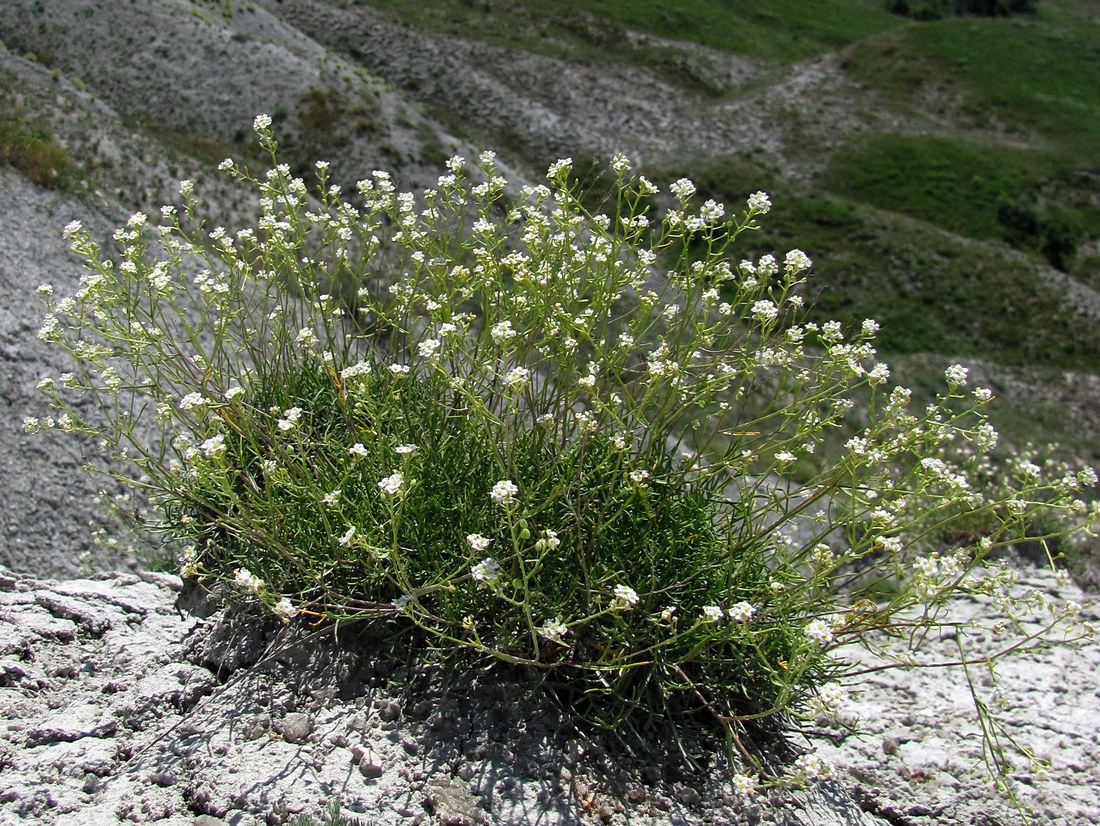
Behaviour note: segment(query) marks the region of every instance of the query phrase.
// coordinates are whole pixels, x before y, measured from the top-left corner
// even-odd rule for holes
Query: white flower
[[[355,443],[348,451],[350,454],[359,458],[364,458],[368,456],[369,452],[365,446],[361,443]]]
[[[510,505],[514,503],[516,494],[519,492],[518,486],[513,482],[509,480],[501,480],[494,485],[490,493],[490,496],[493,502],[499,505]]]
[[[555,642],[560,642],[568,632],[567,626],[558,619],[547,620],[539,631],[539,634],[546,639]]]
[[[623,610],[629,610],[639,602],[639,597],[636,591],[632,587],[620,584],[614,587],[613,592],[614,598],[612,604],[612,608]]]
[[[404,479],[402,473],[398,471],[379,481],[378,486],[380,490],[384,495],[394,497],[401,495],[403,493]]]
[[[263,580],[253,574],[246,568],[240,568],[235,572],[234,582],[237,586],[244,590],[257,593],[264,588]]]
[[[852,437],[845,443],[845,447],[849,449],[853,453],[857,455],[864,455],[868,448],[868,442],[866,439],[859,437]]]
[[[523,387],[530,379],[530,371],[524,367],[514,367],[504,377],[503,381],[505,385],[511,388],[516,389]]]
[[[750,775],[739,773],[735,773],[731,779],[735,793],[741,796],[749,796],[758,792],[759,788],[759,779],[754,775]]]
[[[389,372],[396,378],[400,378],[409,374],[410,370],[409,365],[395,364],[388,365]]]
[[[227,389],[224,394],[224,398],[228,401],[230,401],[238,395],[244,392],[243,388],[239,386],[234,386]]]
[[[758,300],[752,305],[751,312],[754,317],[760,322],[765,323],[774,320],[778,315],[778,309],[772,301],[768,300]]]
[[[650,476],[649,470],[639,469],[630,472],[629,477],[632,482],[636,484],[643,484]]]
[[[953,388],[958,387],[965,386],[967,379],[968,369],[959,364],[953,364],[945,370],[944,375],[949,387]]]
[[[767,194],[762,191],[758,191],[749,196],[747,203],[748,209],[759,214],[767,214],[771,208],[771,202]]]
[[[356,534],[357,530],[355,526],[348,526],[346,531],[338,540],[338,545],[343,546],[348,546]]]
[[[549,179],[555,179],[569,172],[572,167],[572,158],[566,158],[557,160],[549,166],[546,177]]]
[[[438,339],[428,338],[418,344],[418,354],[422,357],[428,359],[436,358],[442,342]]]
[[[775,459],[782,464],[788,464],[795,461],[796,457],[794,454],[788,451],[780,451],[775,454]]]
[[[261,131],[269,128],[272,122],[271,117],[266,114],[259,114],[254,118],[253,127],[254,131]]]
[[[803,632],[808,641],[819,646],[824,646],[833,640],[833,630],[829,622],[823,619],[815,619],[810,622],[804,627]]]
[[[328,507],[335,507],[338,503],[343,491],[340,489],[336,489],[325,494],[322,498],[322,504]]]
[[[467,535],[466,540],[471,549],[478,551],[483,551],[487,549],[492,540],[477,533],[472,533]]]
[[[191,392],[182,397],[178,405],[179,409],[186,410],[190,410],[207,404],[208,400],[199,392]]]
[[[798,757],[791,766],[788,772],[793,779],[800,782],[807,782],[830,776],[833,772],[832,765],[824,761],[816,754],[808,753]]]
[[[792,273],[797,273],[809,269],[812,265],[811,259],[802,251],[798,249],[793,249],[788,252],[785,257],[785,265],[787,270]]]
[[[354,377],[370,375],[372,368],[371,363],[364,361],[360,361],[341,370],[340,374],[341,378],[346,379]]]
[[[686,201],[697,190],[694,184],[690,179],[684,178],[680,178],[672,184],[669,188],[673,195],[681,201]]]
[[[880,331],[880,326],[878,322],[873,319],[866,319],[862,322],[861,331],[864,336],[871,337],[875,336]]]
[[[742,601],[730,607],[727,611],[730,620],[737,622],[745,622],[752,618],[756,611],[755,607],[750,603]]]
[[[277,420],[276,424],[279,429],[285,432],[294,429],[299,421],[302,411],[300,407],[293,407],[284,411],[284,417]]]
[[[704,621],[712,623],[717,623],[722,621],[724,617],[724,613],[720,607],[716,605],[708,605],[703,608],[702,612],[704,616]]]
[[[471,567],[471,575],[474,581],[482,585],[491,585],[495,583],[499,580],[500,567],[498,563],[491,558],[487,558]]]
[[[274,605],[272,609],[275,614],[281,618],[288,620],[294,617],[298,614],[298,609],[292,604],[288,598],[283,597]]]
[[[200,449],[207,458],[214,458],[224,453],[226,449],[224,437],[221,433],[206,440],[200,445]]]
[[[409,444],[400,444],[395,447],[395,452],[400,455],[407,455],[412,456],[417,454],[420,448],[415,444]]]
[[[517,334],[513,328],[510,320],[506,320],[496,324],[492,327],[490,332],[493,340],[499,343],[512,338]]]
[[[557,533],[553,530],[545,529],[542,538],[536,541],[535,546],[536,551],[542,552],[548,550],[553,550],[559,547],[561,543]]]

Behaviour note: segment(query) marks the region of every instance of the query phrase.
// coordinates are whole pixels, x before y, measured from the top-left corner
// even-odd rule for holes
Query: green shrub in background
[[[279,163],[268,117],[259,116],[254,126],[274,165],[259,178],[228,159],[222,169],[259,189],[261,212],[254,226],[232,232],[203,225],[184,181],[182,211],[165,206],[158,225],[136,213],[104,250],[76,223],[66,230],[88,270],[76,295],[58,299],[43,285],[49,312],[39,334],[73,353],[75,372],[42,381],[55,409],[28,429],[59,429],[99,440],[120,475],[148,493],[161,510],[161,530],[182,543],[182,575],[232,584],[288,621],[366,618],[402,633],[414,625],[426,643],[555,673],[603,724],[706,713],[736,742],[737,786],[747,792],[769,777],[745,734],[840,710],[844,698],[835,681],[856,668],[837,649],[851,642],[875,646],[883,629],[917,643],[929,630],[951,624],[950,601],[957,594],[994,593],[1013,606],[1011,572],[986,562],[1040,513],[1080,511],[1077,491],[1095,482],[1093,471],[1015,474],[991,497],[968,480],[997,440],[985,414],[989,391],[968,388],[966,368],[950,367],[939,403],[914,412],[871,346],[879,325],[869,319],[858,329],[798,322],[811,261],[799,250],[735,264],[731,250],[771,208],[765,193],[754,193],[739,217],[713,201],[697,204],[690,180],[677,180],[664,196],[620,155],[611,162],[616,195],[610,214],[589,215],[577,199],[567,159],[550,166],[547,183],[509,196],[488,151],[474,171],[456,156],[434,190],[399,195],[388,174],[377,171],[346,199],[319,162],[314,190]],[[789,778],[807,780],[827,770],[808,755],[788,769]],[[839,428],[860,422],[841,451],[820,455]],[[79,413],[81,396],[98,399],[102,425]],[[1051,629],[1072,617],[1074,605],[1051,604]],[[994,768],[1008,772],[991,728]],[[815,469],[796,486],[790,475],[804,465]],[[670,272],[654,271],[657,260],[679,262]],[[648,214],[660,196],[664,215]]]

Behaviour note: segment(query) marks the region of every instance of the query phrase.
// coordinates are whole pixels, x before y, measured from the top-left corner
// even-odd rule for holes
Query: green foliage
[[[1066,174],[1047,156],[988,148],[988,157],[964,144],[924,137],[889,135],[840,153],[828,175],[829,184],[847,193],[845,198],[785,183],[743,159],[694,161],[695,179],[702,195],[730,204],[746,196],[746,181],[763,181],[777,196],[771,222],[741,239],[739,254],[752,258],[799,243],[815,251],[817,279],[811,288],[808,316],[812,320],[876,318],[883,326],[877,344],[889,354],[938,353],[947,356],[978,356],[1009,365],[1055,366],[1090,371],[1100,357],[1100,325],[1074,312],[1060,287],[1046,282],[1033,264],[989,245],[979,246],[954,233],[971,233],[997,239],[1010,233],[997,219],[997,197],[1027,183],[1033,187],[1031,203],[1044,202],[1043,213],[1052,222],[1068,222],[1078,233],[1100,233],[1097,217],[1085,201],[1075,204],[1067,193],[1084,191],[1087,179],[1061,182]],[[949,231],[949,235],[894,213],[911,211]],[[671,177],[686,173],[686,166],[653,171],[654,176]],[[1021,247],[1028,239],[1013,237]],[[1020,441],[1035,437],[1029,430]]]
[[[837,651],[849,641],[872,646],[882,628],[918,639],[949,621],[950,600],[957,594],[987,594],[1011,604],[1010,579],[983,566],[988,554],[1040,514],[1072,510],[1077,489],[1096,482],[1094,473],[1019,474],[993,496],[976,494],[968,481],[998,438],[985,416],[988,391],[967,392],[967,368],[951,365],[935,403],[911,412],[908,388],[886,388],[890,368],[876,360],[873,320],[854,330],[801,318],[811,261],[798,249],[734,266],[729,254],[772,207],[764,192],[753,193],[739,216],[697,196],[689,180],[675,181],[665,214],[650,214],[658,188],[614,157],[611,215],[588,212],[568,160],[551,165],[548,186],[526,187],[510,208],[491,152],[472,171],[457,157],[432,191],[399,195],[385,172],[359,183],[355,205],[330,186],[325,163],[312,190],[278,160],[268,117],[254,125],[273,166],[262,178],[228,160],[221,167],[263,194],[257,223],[233,235],[203,226],[187,183],[182,214],[168,207],[156,228],[139,212],[114,235],[119,248],[110,255],[76,224],[66,230],[89,270],[77,295],[56,300],[44,286],[49,313],[38,335],[72,353],[78,372],[43,384],[57,415],[26,427],[78,433],[103,445],[118,472],[151,493],[162,513],[158,529],[183,542],[182,574],[233,585],[286,620],[364,618],[404,635],[412,625],[426,643],[556,674],[592,718],[611,726],[630,718],[709,716],[737,742],[740,734],[835,712],[841,696],[828,682],[857,668]],[[966,542],[943,550],[929,543],[955,524],[983,527]],[[840,449],[827,451],[831,433],[855,419],[861,429]],[[99,399],[108,424],[87,420],[73,398]],[[803,782],[821,773],[813,761],[800,761],[785,779]],[[734,761],[765,777],[759,757],[744,748]],[[791,478],[801,460],[820,456],[799,486]],[[863,598],[867,587],[887,595],[875,606]],[[1051,604],[1052,627],[1071,613]],[[1005,773],[994,739],[991,760]]]
[[[349,815],[342,814],[339,803],[333,803],[322,816],[316,817],[302,815],[289,822],[289,826],[366,826],[371,822]]]
[[[823,183],[831,190],[881,208],[901,212],[936,224],[947,230],[976,238],[1001,238],[1017,248],[1035,251],[1061,270],[1067,269],[1074,256],[1078,233],[1100,238],[1100,222],[1095,210],[1086,204],[1076,208],[1063,202],[1046,206],[1044,192],[1074,174],[1061,157],[993,144],[980,144],[929,136],[882,133],[860,143],[850,145],[835,155]]]
[[[990,19],[954,18],[917,26],[906,26],[884,37],[863,40],[846,51],[846,70],[859,81],[888,93],[888,99],[903,108],[926,88],[938,88],[941,94],[964,96],[966,102],[963,114],[981,127],[994,120],[1039,135],[1077,166],[1096,166],[1100,157],[1100,131],[1085,127],[1100,114],[1100,23],[1044,7],[1039,18]]]
[[[10,165],[32,182],[40,186],[53,189],[69,189],[77,185],[82,178],[80,171],[68,152],[42,127],[26,117],[24,113],[10,101],[4,101],[0,117],[0,165]]]
[[[369,4],[416,23],[458,35],[525,47],[541,52],[560,53],[563,48],[576,57],[585,56],[603,62],[610,59],[644,63],[652,68],[653,51],[632,49],[626,36],[627,30],[691,42],[775,63],[785,63],[818,55],[900,24],[875,0],[820,0],[810,15],[797,0],[777,0],[764,4],[732,4],[718,0],[687,0],[673,4],[652,1],[618,0],[597,3],[590,0],[527,0],[510,4],[468,3],[457,0],[433,0],[413,6],[396,0],[366,0]],[[672,79],[698,84],[698,78],[684,78],[682,65],[671,63],[662,67]]]

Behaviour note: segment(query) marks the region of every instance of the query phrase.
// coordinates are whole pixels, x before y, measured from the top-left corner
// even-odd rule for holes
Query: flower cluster
[[[181,541],[181,573],[232,584],[284,620],[381,616],[396,635],[414,625],[436,641],[532,668],[568,669],[591,716],[614,725],[629,715],[696,710],[703,696],[722,727],[767,708],[779,720],[842,713],[845,699],[822,681],[857,670],[841,646],[859,642],[875,651],[884,630],[918,641],[950,620],[953,596],[980,592],[1004,607],[1006,634],[1022,611],[1005,574],[987,572],[992,552],[1022,536],[1059,537],[1070,519],[1097,518],[1085,501],[1097,475],[1029,454],[999,463],[988,388],[967,389],[969,369],[951,364],[928,397],[896,385],[874,347],[878,322],[808,321],[803,308],[814,264],[800,248],[732,259],[740,234],[756,230],[773,205],[766,192],[747,194],[739,212],[682,177],[661,191],[624,156],[612,158],[607,213],[590,214],[569,158],[551,164],[543,184],[506,182],[489,151],[474,164],[454,155],[432,189],[405,194],[383,170],[372,172],[345,200],[328,164],[315,165],[312,187],[279,160],[270,118],[253,123],[272,168],[259,177],[229,159],[226,174],[258,192],[255,225],[235,232],[203,223],[191,181],[181,182],[182,207],[135,215],[116,233],[110,259],[79,223],[64,230],[87,269],[74,295],[37,290],[47,312],[38,336],[66,350],[78,366],[39,385],[52,410],[24,422],[29,432],[64,431],[101,443],[116,472],[154,494],[164,531]],[[748,796],[772,782],[763,773],[735,772],[734,788]],[[806,755],[789,772],[799,783],[823,776],[828,768]],[[1062,634],[1076,612],[1062,603],[1048,609],[1051,634]],[[105,406],[89,417],[89,398]]]

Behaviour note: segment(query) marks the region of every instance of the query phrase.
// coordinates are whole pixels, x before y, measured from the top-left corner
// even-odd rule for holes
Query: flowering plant
[[[988,561],[1033,510],[1073,510],[1079,489],[1096,482],[1093,472],[1020,475],[994,499],[972,488],[967,473],[997,442],[985,413],[990,393],[968,388],[966,368],[952,366],[937,402],[918,412],[874,352],[875,321],[855,328],[799,321],[811,260],[800,250],[735,263],[730,251],[771,209],[767,194],[753,193],[738,216],[712,200],[698,205],[690,180],[672,183],[661,216],[646,212],[660,191],[619,155],[612,162],[617,195],[607,214],[589,214],[580,203],[566,158],[549,168],[548,182],[510,195],[489,151],[474,169],[455,156],[435,188],[416,195],[398,192],[388,173],[375,172],[346,199],[319,162],[315,190],[280,163],[268,118],[254,125],[273,167],[262,177],[227,159],[221,169],[259,190],[257,224],[234,232],[203,226],[185,181],[182,210],[164,206],[158,224],[136,213],[105,251],[77,224],[66,230],[88,271],[77,294],[57,300],[43,289],[49,311],[39,335],[70,350],[78,370],[44,384],[55,414],[27,425],[93,436],[160,508],[160,529],[181,542],[181,574],[236,587],[283,617],[377,618],[481,655],[567,675],[592,715],[610,725],[631,715],[704,712],[726,727],[739,751],[738,789],[755,790],[761,765],[746,735],[836,709],[843,695],[832,683],[854,669],[835,651],[851,641],[874,646],[883,629],[913,641],[950,620],[950,600],[958,594],[991,593],[1010,599],[1011,576]],[[932,545],[952,521],[979,516],[984,532],[953,548]],[[81,415],[80,394],[100,400],[106,424]],[[825,770],[808,757],[792,770],[798,780]],[[1052,627],[1072,612],[1055,604]]]

